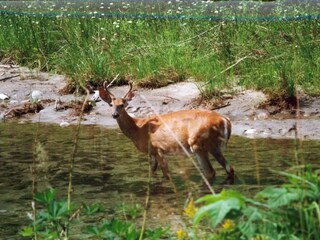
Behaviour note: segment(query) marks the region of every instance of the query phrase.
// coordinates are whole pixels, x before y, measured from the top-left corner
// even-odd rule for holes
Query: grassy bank
[[[51,71],[67,74],[75,86],[85,82],[97,84],[104,80],[109,80],[119,73],[123,81],[131,79],[146,86],[160,86],[174,81],[178,81],[188,78],[206,82],[208,94],[216,93],[223,88],[230,88],[236,85],[263,90],[274,94],[291,96],[295,94],[295,88],[298,84],[307,92],[313,94],[320,94],[320,46],[319,42],[320,22],[315,20],[303,21],[245,22],[222,22],[187,20],[118,19],[62,18],[0,15],[0,58],[4,62],[13,62],[47,71]]]

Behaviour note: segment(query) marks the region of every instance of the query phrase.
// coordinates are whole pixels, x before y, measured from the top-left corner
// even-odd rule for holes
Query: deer
[[[228,164],[222,153],[222,148],[226,146],[231,134],[231,123],[229,118],[223,116],[214,111],[193,109],[189,110],[181,110],[174,112],[158,115],[152,115],[142,118],[135,118],[130,116],[126,109],[130,101],[134,98],[135,94],[132,90],[134,86],[129,81],[129,90],[120,98],[115,97],[109,90],[106,81],[99,89],[99,96],[104,101],[112,108],[112,116],[117,122],[122,133],[131,140],[138,150],[149,155],[152,173],[155,174],[159,164],[165,178],[171,179],[167,161],[164,156],[167,154],[182,153],[181,145],[190,152],[194,154],[200,165],[207,180],[212,181],[215,177],[216,173],[209,160],[209,152],[225,170],[227,174],[227,179],[230,183],[234,182],[234,168]]]

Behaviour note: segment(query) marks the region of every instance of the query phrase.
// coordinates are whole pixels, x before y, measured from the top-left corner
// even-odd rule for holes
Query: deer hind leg
[[[210,150],[210,152],[219,163],[225,170],[227,172],[228,176],[227,181],[228,179],[231,184],[235,182],[234,181],[235,176],[233,167],[228,164],[228,163],[221,152],[220,148],[215,148],[212,150]]]
[[[157,161],[155,156],[150,156],[150,161],[152,173],[154,176],[156,173],[156,172],[158,165],[158,161]]]
[[[199,148],[195,145],[193,145],[191,149],[192,151],[195,155],[205,175],[208,180],[212,180],[215,176],[215,171],[210,162],[208,156],[208,152],[204,151],[200,148]]]
[[[162,171],[164,177],[168,179],[172,179],[171,178],[169,171],[167,162],[163,155],[162,151],[160,149],[156,152],[158,153],[155,155],[156,164],[155,162],[156,166],[159,164]]]

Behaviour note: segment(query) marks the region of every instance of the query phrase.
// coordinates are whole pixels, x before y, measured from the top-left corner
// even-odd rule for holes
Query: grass
[[[106,18],[102,19],[17,16],[2,14],[0,18],[0,59],[4,62],[13,62],[42,70],[56,72],[64,74],[70,78],[72,85],[79,87],[80,83],[100,84],[104,80],[111,80],[115,75],[120,74],[120,80],[132,80],[143,86],[155,87],[190,78],[206,83],[206,94],[210,97],[224,88],[232,88],[236,85],[257,89],[280,96],[293,96],[298,85],[309,94],[320,94],[320,67],[319,21],[315,20],[293,21],[249,22],[220,22],[193,20],[167,20]]]

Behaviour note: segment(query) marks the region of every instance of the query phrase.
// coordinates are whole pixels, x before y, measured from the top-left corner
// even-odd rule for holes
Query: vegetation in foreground
[[[295,169],[296,173],[290,173],[284,172],[278,173],[287,177],[287,183],[279,187],[268,187],[257,193],[254,198],[248,198],[233,190],[223,190],[219,195],[209,195],[199,199],[198,203],[203,202],[206,204],[196,212],[194,219],[194,224],[196,227],[201,219],[206,218],[212,227],[222,226],[218,232],[210,235],[211,239],[305,239],[316,240],[320,239],[320,179],[319,170],[313,171],[309,168],[304,169]]]
[[[131,220],[137,218],[140,213],[140,205],[122,207],[118,217],[120,216],[126,216],[127,220],[121,220],[115,217],[108,219],[103,216],[104,211],[102,207],[97,204],[88,205],[84,204],[77,206],[74,202],[69,209],[67,200],[59,199],[56,198],[56,191],[53,189],[46,189],[44,192],[36,193],[35,196],[36,205],[40,205],[40,209],[37,209],[35,215],[29,214],[30,218],[33,222],[27,227],[23,228],[20,235],[34,239],[69,239],[70,236],[83,239],[87,238],[92,239],[126,239],[130,240],[139,239],[158,239],[162,236],[166,236],[168,229],[160,228],[154,230],[148,229],[141,233],[141,229]]]
[[[272,94],[276,97],[294,97],[297,86],[310,94],[320,94],[320,49],[319,38],[320,24],[319,20],[256,22],[252,21],[232,22],[220,22],[193,20],[180,20],[96,18],[82,18],[19,16],[1,14],[0,19],[0,59],[4,62],[17,63],[41,70],[57,72],[67,75],[70,79],[73,86],[78,87],[89,82],[94,85],[98,85],[104,80],[111,80],[119,73],[119,81],[133,80],[143,86],[156,87],[190,78],[207,83],[205,92],[208,97],[219,94],[222,89],[232,89],[236,86],[259,89]]]
[[[117,218],[108,219],[105,215],[101,217],[89,217],[102,211],[101,207],[95,204],[88,206],[84,204],[80,207],[76,207],[74,203],[70,209],[66,200],[55,200],[55,191],[51,189],[35,194],[35,200],[44,207],[38,210],[35,217],[30,216],[34,223],[22,230],[21,235],[35,239],[68,239],[70,230],[78,236],[86,236],[93,239],[161,239],[165,238],[172,239],[287,239],[302,239],[316,240],[320,239],[320,183],[319,170],[313,171],[308,167],[304,170],[299,169],[294,173],[278,173],[288,178],[288,183],[278,187],[268,187],[257,193],[255,197],[251,199],[233,190],[224,190],[218,194],[205,196],[197,200],[197,204],[204,203],[198,210],[191,199],[184,212],[187,227],[179,230],[175,233],[160,227],[154,230],[150,229],[143,231],[132,221],[139,215],[139,207],[135,206],[123,212],[129,217],[124,220]],[[74,232],[74,228],[80,224],[83,228],[78,232]]]

